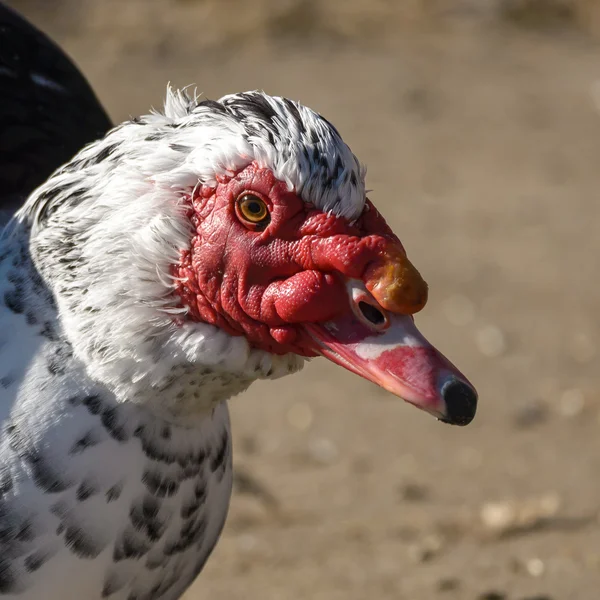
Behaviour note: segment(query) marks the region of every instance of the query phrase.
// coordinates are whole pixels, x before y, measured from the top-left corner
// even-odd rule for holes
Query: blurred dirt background
[[[600,3],[595,0],[112,0],[12,0],[14,4],[65,47],[87,75],[116,121],[161,105],[166,83],[195,85],[209,97],[255,88],[301,100],[332,120],[368,167],[371,197],[398,232],[431,288],[431,303],[418,320],[423,330],[478,385],[481,406],[475,422],[464,430],[443,425],[354,376],[320,360],[293,378],[258,385],[231,403],[235,436],[236,491],[224,536],[203,574],[185,599],[444,600],[595,600],[600,597],[600,232]]]

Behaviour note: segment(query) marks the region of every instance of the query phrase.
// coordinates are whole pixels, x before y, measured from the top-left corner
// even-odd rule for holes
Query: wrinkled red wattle
[[[389,244],[400,244],[381,216],[370,203],[359,219],[352,224],[343,218],[326,214],[303,201],[274,176],[272,172],[253,163],[232,177],[219,177],[216,187],[201,186],[190,199],[190,219],[195,230],[190,249],[182,254],[179,264],[174,266],[173,272],[180,280],[177,291],[192,320],[213,324],[232,335],[244,335],[252,345],[279,354],[292,352],[313,357],[316,352],[306,340],[300,324],[327,321],[349,310],[347,293],[341,277],[360,279],[368,265],[384,253]],[[261,195],[270,206],[271,221],[265,231],[249,231],[236,217],[234,207],[235,199],[246,190]]]

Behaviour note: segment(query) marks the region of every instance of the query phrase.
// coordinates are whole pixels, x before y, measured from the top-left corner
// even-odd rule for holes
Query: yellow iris
[[[268,218],[269,214],[268,208],[265,202],[257,196],[250,194],[245,194],[238,200],[239,210],[242,217],[246,220],[252,223],[258,223],[262,222]]]

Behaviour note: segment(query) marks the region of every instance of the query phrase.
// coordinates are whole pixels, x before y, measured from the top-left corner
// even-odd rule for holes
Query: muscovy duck
[[[201,570],[218,539],[226,517],[232,486],[231,442],[227,400],[258,379],[276,378],[299,370],[306,358],[322,355],[450,423],[466,425],[475,415],[477,394],[465,377],[418,333],[412,316],[426,304],[427,287],[401,244],[365,194],[365,170],[328,120],[297,102],[259,92],[239,93],[213,101],[169,89],[164,109],[113,127],[84,79],[54,44],[8,8],[0,6],[0,98],[2,207],[7,214],[24,203],[4,230],[0,249],[0,596],[24,600],[58,599],[173,600],[179,598]]]

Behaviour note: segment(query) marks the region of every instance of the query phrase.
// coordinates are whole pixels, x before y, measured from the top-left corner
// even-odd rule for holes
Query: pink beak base
[[[467,425],[475,416],[477,405],[477,392],[460,371],[424,338],[417,328],[411,316],[388,313],[389,326],[381,331],[374,331],[351,314],[326,323],[306,325],[306,330],[316,344],[316,350],[333,362],[359,375],[450,424]]]

